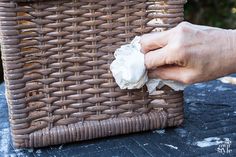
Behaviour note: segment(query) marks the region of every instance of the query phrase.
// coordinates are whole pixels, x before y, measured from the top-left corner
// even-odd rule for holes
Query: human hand
[[[157,77],[162,79],[173,80],[188,84],[206,81],[218,78],[219,77],[236,72],[236,31],[204,26],[196,25],[191,24],[186,22],[182,22],[176,27],[167,31],[161,32],[157,32],[143,35],[140,42],[142,49],[145,54],[145,64],[149,72],[149,77],[155,78]]]

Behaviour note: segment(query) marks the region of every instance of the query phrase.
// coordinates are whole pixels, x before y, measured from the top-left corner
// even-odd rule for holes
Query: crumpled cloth
[[[141,37],[140,36],[136,36],[131,42],[130,44],[123,45],[115,51],[114,56],[115,56],[115,60],[111,63],[110,68],[111,71],[114,77],[116,82],[121,89],[138,89],[142,87],[146,84],[148,90],[150,94],[154,92],[157,88],[159,89],[166,85],[176,91],[185,90],[183,89],[187,86],[181,83],[169,80],[155,79],[148,79],[147,70],[145,66],[144,59],[144,55],[141,51],[140,39]]]

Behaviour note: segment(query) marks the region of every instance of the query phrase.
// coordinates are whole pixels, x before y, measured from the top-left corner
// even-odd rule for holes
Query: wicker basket
[[[164,30],[175,26],[183,20],[183,6],[186,0],[0,0],[0,26],[2,57],[3,62],[7,97],[13,141],[15,147],[39,147],[95,138],[168,127],[177,126],[183,122],[183,93],[173,91],[167,87],[156,91],[155,95],[149,95],[145,87],[139,90],[121,90],[115,82],[109,69],[109,65],[114,58],[112,52],[121,45],[127,43],[135,36],[155,30]]]

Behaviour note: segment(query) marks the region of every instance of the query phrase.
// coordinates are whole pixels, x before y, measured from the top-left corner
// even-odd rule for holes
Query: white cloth
[[[141,51],[141,46],[139,42],[141,37],[137,36],[130,42],[132,43],[125,45],[124,45],[117,49],[114,54],[115,58],[115,60],[111,63],[110,68],[117,84],[118,84],[121,89],[138,89],[142,87],[146,84],[147,87],[150,94],[154,92],[157,88],[161,88],[165,85],[166,85],[173,89],[177,91],[182,90],[184,90],[185,86],[185,85],[180,83],[168,80],[154,79],[148,79],[147,71],[145,66],[144,59],[144,55]]]

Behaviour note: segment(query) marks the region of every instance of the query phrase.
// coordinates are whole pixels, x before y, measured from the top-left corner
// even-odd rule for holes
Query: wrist
[[[228,29],[230,30],[225,30],[226,34],[225,32],[227,38],[226,39],[227,43],[226,43],[228,46],[228,51],[229,52],[225,53],[229,55],[229,60],[225,62],[229,62],[229,74],[231,73],[235,73],[236,71],[236,30],[234,30]]]

